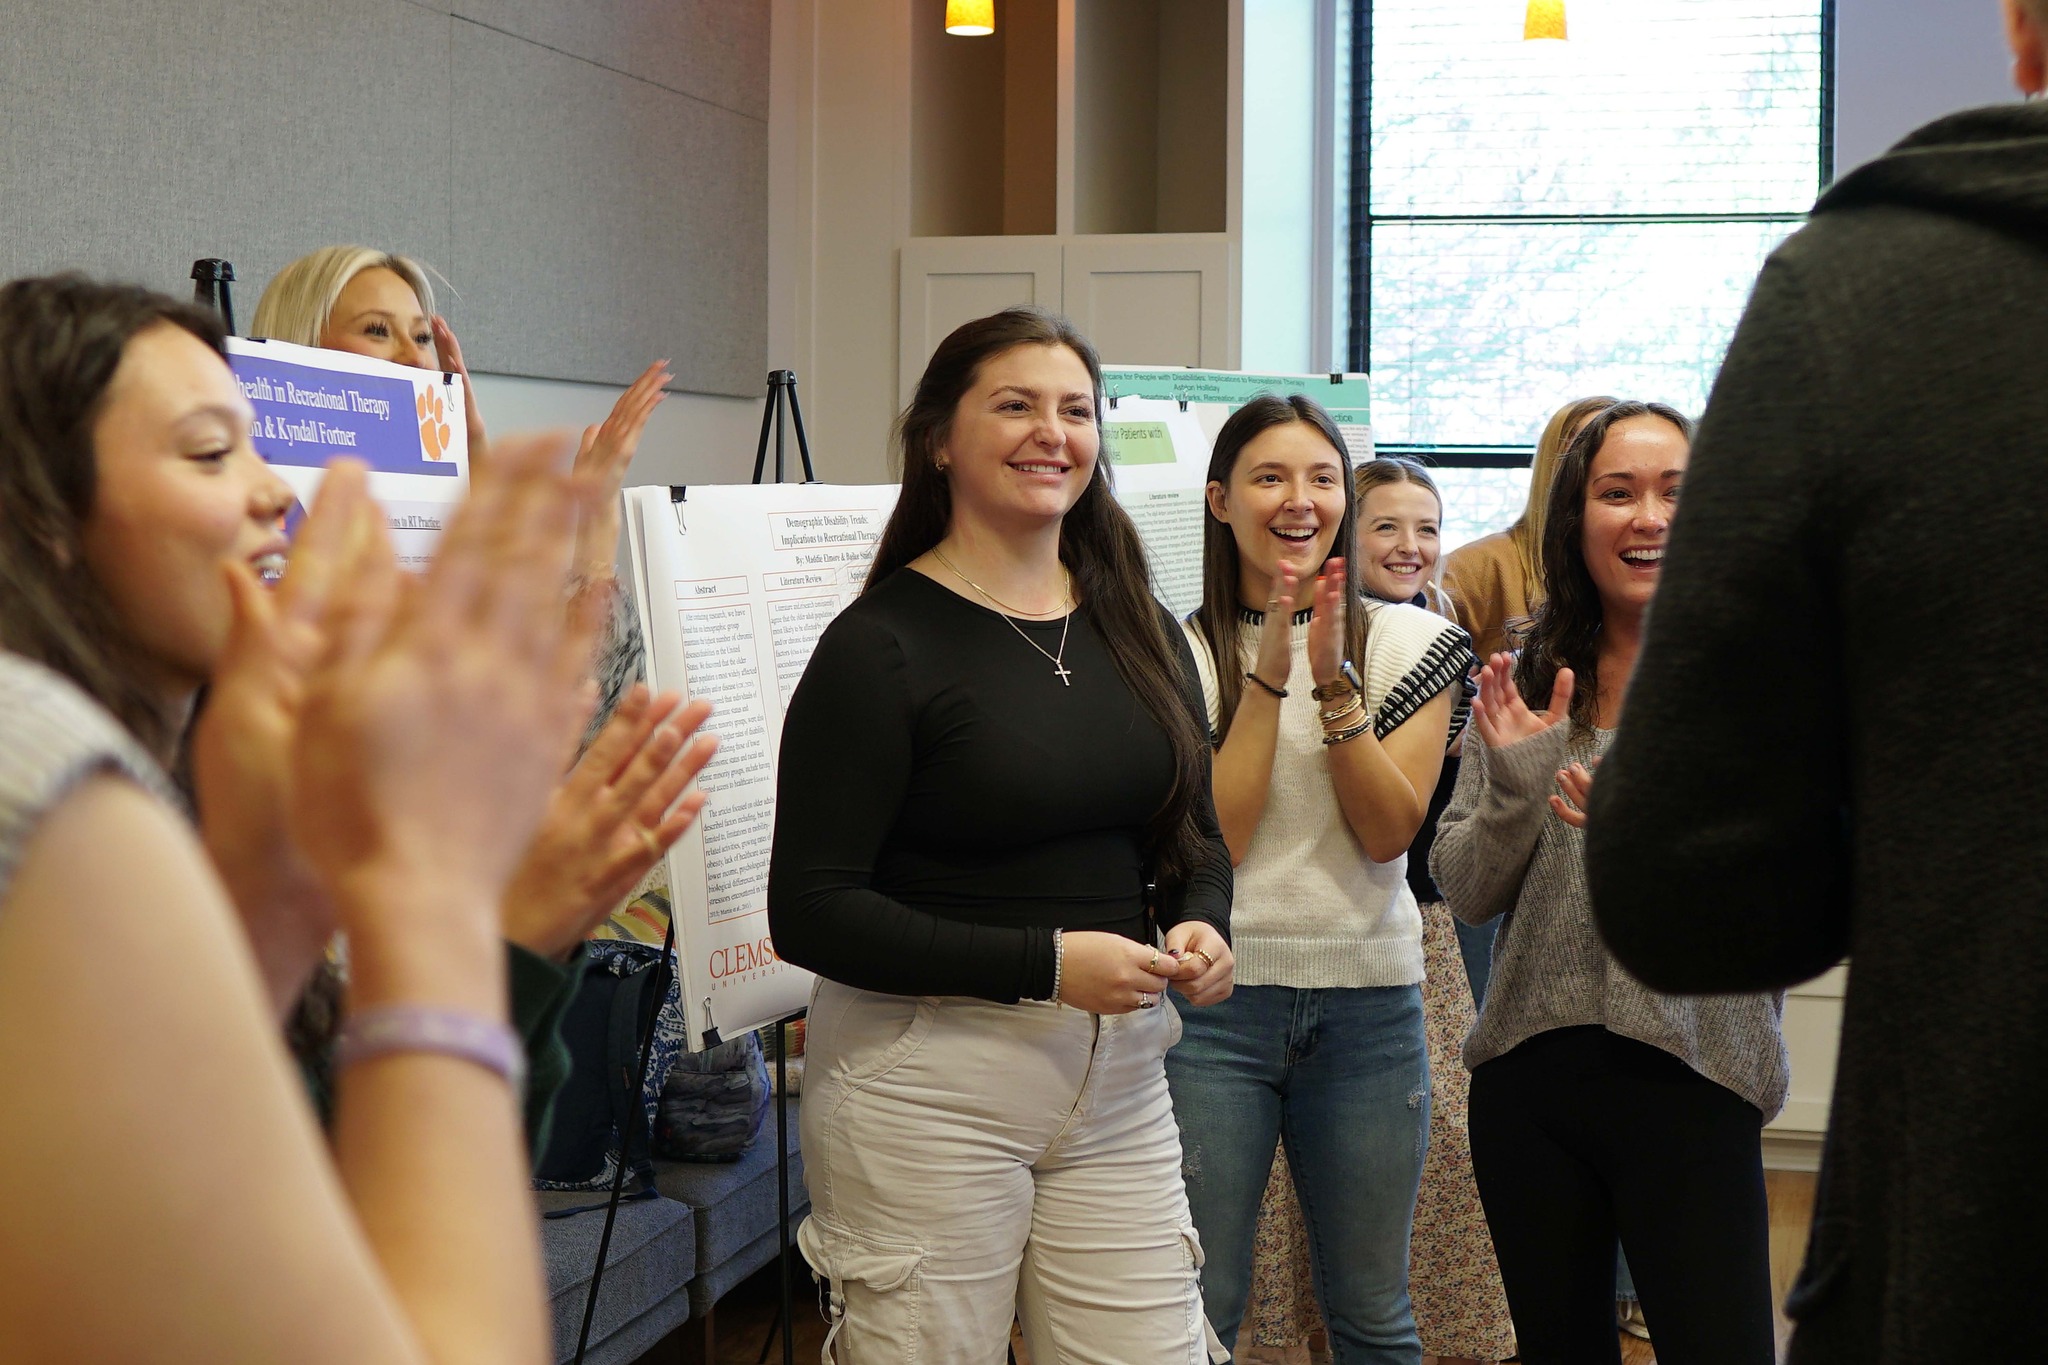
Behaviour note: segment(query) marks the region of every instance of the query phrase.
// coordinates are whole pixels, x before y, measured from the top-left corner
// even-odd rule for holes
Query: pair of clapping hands
[[[1307,630],[1307,651],[1315,685],[1330,685],[1340,680],[1345,647],[1344,587],[1347,581],[1345,560],[1338,556],[1327,561],[1318,575]],[[1274,573],[1254,656],[1253,672],[1271,688],[1286,688],[1291,676],[1294,621],[1299,580],[1292,565],[1283,562]]]
[[[448,914],[488,914],[489,931],[550,959],[565,956],[594,929],[692,823],[705,798],[685,793],[716,745],[708,735],[692,738],[710,708],[636,687],[580,758],[574,756],[596,693],[588,677],[594,638],[610,609],[609,585],[564,596],[564,580],[610,564],[623,470],[667,375],[656,365],[621,400],[610,421],[587,431],[573,469],[566,438],[509,439],[493,446],[488,473],[450,523],[431,568],[416,578],[400,571],[361,465],[337,461],[294,544],[285,582],[273,595],[240,564],[227,566],[235,622],[191,745],[202,837],[243,919],[275,1007],[289,1010],[337,928],[356,938],[399,930],[377,920],[379,904],[446,904]]]
[[[1495,653],[1479,674],[1479,693],[1472,706],[1472,721],[1489,749],[1501,749],[1568,721],[1575,683],[1571,668],[1559,668],[1546,710],[1532,711],[1520,694],[1513,677],[1515,660],[1511,654]],[[1567,824],[1583,830],[1598,758],[1589,766],[1575,761],[1555,775],[1562,794],[1549,794],[1547,803]]]

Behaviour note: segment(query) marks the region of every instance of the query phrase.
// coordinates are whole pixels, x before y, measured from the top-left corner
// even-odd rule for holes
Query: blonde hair
[[[1426,468],[1417,461],[1398,456],[1380,456],[1356,466],[1353,481],[1360,525],[1364,522],[1364,501],[1374,488],[1403,483],[1412,484],[1426,489],[1437,501],[1440,522],[1444,513],[1444,500],[1440,489]],[[1444,584],[1432,578],[1423,584],[1422,591],[1429,609],[1455,623],[1461,624],[1452,595]]]
[[[1531,467],[1530,485],[1524,512],[1507,531],[1523,573],[1526,594],[1532,604],[1543,595],[1541,549],[1547,517],[1550,490],[1560,457],[1574,435],[1590,418],[1619,401],[1612,396],[1600,395],[1578,399],[1558,409],[1548,421],[1539,440]]]
[[[274,276],[260,298],[250,327],[252,336],[318,347],[338,298],[351,280],[364,271],[375,268],[389,269],[407,281],[429,318],[435,314],[434,294],[423,265],[407,257],[362,246],[337,245],[320,248],[288,264]]]

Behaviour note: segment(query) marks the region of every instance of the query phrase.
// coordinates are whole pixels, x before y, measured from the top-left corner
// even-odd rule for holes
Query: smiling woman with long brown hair
[[[1584,810],[1597,764],[1622,717],[1623,702],[1688,462],[1691,422],[1663,404],[1619,402],[1590,419],[1563,455],[1552,487],[1542,550],[1546,593],[1519,658],[1496,653],[1483,670],[1456,791],[1440,823],[1431,868],[1454,913],[1470,923],[1502,918],[1490,987],[1467,1045],[1472,1159],[1523,1356],[1528,1365],[1619,1361],[1613,1301],[1615,1235],[1625,1248],[1660,1360],[1673,1365],[1765,1365],[1775,1359],[1760,1129],[1784,1102],[1788,1071],[1779,1025],[1781,998],[1761,994],[1699,998],[1660,995],[1633,979],[1609,954],[1592,923],[1583,862]]]
[[[1409,1235],[1428,1124],[1428,1074],[1420,984],[1424,976],[1421,919],[1403,870],[1462,709],[1462,684],[1473,660],[1462,630],[1408,602],[1373,602],[1362,592],[1354,554],[1357,499],[1345,444],[1326,411],[1302,396],[1260,395],[1230,417],[1218,435],[1208,472],[1203,607],[1186,625],[1208,706],[1219,822],[1239,871],[1234,915],[1240,982],[1230,1001],[1191,1020],[1167,1071],[1186,1141],[1188,1198],[1210,1254],[1204,1296],[1219,1333],[1235,1350],[1246,1308],[1257,1211],[1282,1139],[1306,1224],[1316,1293],[1337,1363],[1419,1361],[1421,1352],[1408,1291]]]
[[[939,345],[900,424],[904,485],[863,592],[826,630],[790,703],[782,741],[768,912],[778,954],[821,975],[810,1008],[802,1140],[812,1211],[798,1233],[807,1260],[831,1281],[832,1348],[841,1362],[1000,1361],[1016,1316],[1035,1360],[1184,1365],[1208,1358],[1198,1285],[1201,1249],[1187,1210],[1162,1060],[1180,1032],[1168,988],[1199,1007],[1231,992],[1230,870],[1211,807],[1190,662],[1171,619],[1150,597],[1141,542],[1111,491],[1100,433],[1101,374],[1094,350],[1063,318],[1016,308],[963,325]]]

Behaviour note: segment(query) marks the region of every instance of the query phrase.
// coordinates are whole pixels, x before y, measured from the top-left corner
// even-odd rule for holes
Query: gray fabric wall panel
[[[448,18],[402,0],[63,0],[9,5],[0,28],[0,279],[73,267],[184,292],[193,258],[222,255],[237,264],[239,319],[253,312],[258,288],[286,260],[329,241],[365,240],[442,261],[449,244]]]
[[[766,351],[767,5],[764,0],[14,0],[0,25],[0,278],[74,267],[184,293],[193,258],[220,255],[236,263],[238,320],[246,326],[262,288],[282,264],[316,246],[348,240],[400,250],[434,265],[454,287],[441,298],[477,371],[624,384],[656,355],[674,359],[679,389],[759,396]],[[450,15],[457,4],[489,17],[490,28]]]
[[[508,0],[452,0],[455,16],[642,78],[650,82],[765,121],[768,116],[769,4],[764,0]]]
[[[765,378],[767,240],[766,123],[463,20],[455,21],[452,44],[454,186],[452,240],[445,271],[462,288],[464,349],[494,372],[623,383],[655,357],[671,357],[680,387],[706,393],[758,394]]]

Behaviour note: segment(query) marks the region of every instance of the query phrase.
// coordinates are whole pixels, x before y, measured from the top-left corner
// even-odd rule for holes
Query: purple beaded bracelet
[[[350,1015],[336,1040],[333,1056],[336,1071],[356,1062],[397,1052],[435,1052],[464,1059],[502,1076],[515,1091],[523,1091],[527,1065],[521,1038],[506,1024],[464,1012],[416,1005],[395,1004],[372,1008]]]

